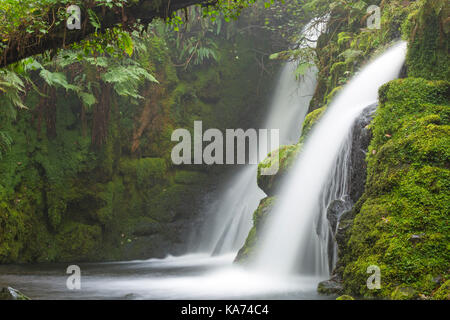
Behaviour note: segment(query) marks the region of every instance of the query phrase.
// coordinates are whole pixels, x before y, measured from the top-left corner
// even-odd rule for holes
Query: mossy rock
[[[155,185],[164,183],[166,181],[167,167],[164,159],[160,158],[141,158],[139,159],[125,159],[121,160],[120,165],[120,171],[123,175],[135,177],[137,185],[144,188],[147,187],[151,187]]]
[[[307,114],[304,121],[302,128],[302,134],[299,142],[302,142],[306,137],[314,126],[324,113],[327,107],[323,106]]]
[[[340,250],[345,290],[352,295],[370,297],[404,299],[414,299],[418,297],[429,297],[439,284],[431,280],[437,275],[448,278],[448,212],[450,212],[450,171],[448,165],[450,154],[450,126],[449,83],[444,81],[428,81],[424,79],[408,78],[391,81],[380,89],[380,102],[375,119],[372,124],[373,138],[369,147],[367,178],[365,191],[353,213],[355,217],[353,223],[341,241],[346,241]],[[370,290],[366,287],[367,271],[368,265],[378,265],[381,271],[381,290]]]
[[[431,80],[450,79],[450,59],[448,54],[448,50],[450,35],[450,30],[448,20],[450,10],[450,6],[448,0],[426,0],[419,2],[420,7],[409,15],[408,19],[404,24],[404,31],[409,39],[407,57],[406,61],[408,68],[408,76],[413,77],[422,77]]]
[[[274,205],[275,201],[275,197],[266,197],[260,201],[258,207],[253,214],[253,225],[246,239],[245,243],[238,253],[235,259],[235,262],[243,264],[248,263],[252,256],[254,252],[258,239],[258,235],[260,234],[264,221],[269,214]]]
[[[418,297],[417,292],[417,291],[410,287],[406,286],[398,286],[392,293],[390,298],[393,300],[410,300],[414,299]]]
[[[286,175],[290,167],[292,166],[301,147],[301,144],[296,145],[282,146],[278,149],[269,153],[268,157],[259,163],[258,167],[257,182],[259,187],[268,195],[273,196],[277,192],[280,185],[283,179]],[[262,175],[263,170],[268,170],[270,173],[272,168],[278,168],[275,174],[267,174]]]
[[[102,231],[99,225],[89,225],[76,222],[70,222],[63,226],[60,232],[56,236],[55,243],[56,251],[55,260],[68,262],[71,261],[80,261],[95,260],[95,256],[99,256],[100,245],[102,238]]]
[[[331,279],[319,282],[317,289],[318,293],[326,295],[338,295],[343,293],[343,285],[341,279],[335,276],[331,278]]]

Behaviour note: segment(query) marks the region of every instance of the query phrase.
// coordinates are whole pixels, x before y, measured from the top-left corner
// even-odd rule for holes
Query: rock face
[[[371,131],[368,127],[373,118],[373,115],[377,105],[376,104],[368,106],[357,120],[353,126],[352,147],[350,168],[350,189],[349,194],[352,201],[355,203],[363,195],[367,172],[366,154],[372,137]]]
[[[0,289],[0,300],[32,300],[29,298],[19,291],[11,287],[5,287]]]
[[[340,247],[344,245],[347,239],[346,232],[353,223],[352,208],[364,192],[364,188],[366,177],[366,173],[367,167],[365,159],[371,136],[368,126],[372,118],[373,113],[376,108],[375,104],[367,107],[356,121],[352,129],[352,147],[347,169],[349,173],[348,182],[349,186],[348,195],[341,199],[332,200],[327,209],[327,218],[329,222],[331,235],[328,245],[329,261],[331,266],[333,261],[334,247],[334,241],[336,242],[338,250],[336,268],[340,265],[339,259]],[[332,279],[321,282],[318,287],[318,292],[326,294],[338,294],[342,289],[341,278],[337,274],[336,269],[332,271]]]
[[[343,213],[351,209],[352,205],[352,202],[347,198],[343,199],[341,199],[333,200],[330,204],[327,209],[327,218],[330,224],[331,229],[334,234],[335,234],[337,225],[340,218]]]

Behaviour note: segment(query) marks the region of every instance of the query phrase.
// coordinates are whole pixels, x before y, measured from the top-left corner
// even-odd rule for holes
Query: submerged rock
[[[31,299],[19,291],[11,287],[5,287],[1,289],[0,290],[0,300],[31,300]]]
[[[318,292],[322,294],[341,294],[343,290],[343,286],[342,281],[339,276],[333,276],[331,279],[323,281],[318,284]]]

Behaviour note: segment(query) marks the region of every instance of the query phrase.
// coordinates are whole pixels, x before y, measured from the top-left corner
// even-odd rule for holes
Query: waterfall
[[[205,222],[195,251],[208,253],[213,255],[224,254],[231,252],[236,253],[244,243],[252,224],[252,215],[258,206],[260,200],[266,195],[257,185],[257,169],[253,166],[248,165],[236,172],[226,184],[221,197],[208,206],[206,214],[209,218]],[[267,129],[279,129],[279,145],[296,143],[300,137],[302,124],[308,110],[310,101],[315,91],[317,70],[315,66],[310,67],[303,76],[297,80],[295,75],[296,63],[289,60],[283,67],[279,75],[276,88],[270,106],[268,115],[262,128]],[[298,45],[304,47],[315,47],[318,38],[325,28],[326,23],[313,20],[304,26],[302,34],[304,37],[303,42]]]
[[[310,133],[302,148],[300,155],[290,172],[289,177],[284,181],[274,207],[267,219],[262,231],[254,263],[256,268],[273,273],[282,274],[295,273],[328,276],[332,262],[328,260],[329,224],[326,217],[326,209],[331,201],[345,196],[347,179],[346,165],[351,147],[350,133],[353,123],[365,108],[377,101],[378,88],[385,83],[397,77],[404,62],[406,50],[406,43],[402,42],[393,46],[362,69],[343,89],[329,106],[326,112]]]
[[[253,165],[248,165],[239,169],[226,184],[225,188],[221,191],[222,195],[218,200],[210,204],[206,213],[207,219],[202,230],[197,251],[210,253],[215,255],[238,251],[242,246],[252,225],[252,215],[265,193],[257,185],[257,168]],[[294,62],[287,62],[281,70],[265,124],[262,128],[273,129],[279,129],[280,144],[291,144],[297,141],[301,132],[301,125],[307,112],[310,101],[315,89],[317,68],[311,67],[300,80],[296,80],[295,73],[296,66]]]

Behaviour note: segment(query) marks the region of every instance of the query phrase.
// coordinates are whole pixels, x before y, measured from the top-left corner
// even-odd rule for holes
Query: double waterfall
[[[327,217],[327,210],[332,202],[338,200],[348,203],[349,191],[349,164],[352,147],[352,128],[355,122],[367,107],[376,105],[379,87],[397,77],[404,63],[406,52],[406,42],[399,42],[371,61],[339,92],[307,137],[301,148],[299,155],[289,172],[282,182],[275,203],[259,233],[256,251],[248,266],[243,269],[236,266],[225,273],[212,274],[204,279],[209,284],[217,284],[219,275],[227,288],[236,289],[237,281],[247,281],[246,290],[252,291],[253,285],[262,291],[261,282],[267,281],[265,289],[269,291],[272,284],[277,290],[281,286],[290,286],[285,277],[299,276],[310,277],[309,279],[323,279],[329,276],[336,259],[336,246],[332,238],[333,231]],[[223,195],[210,209],[211,220],[207,220],[205,231],[195,252],[205,254],[218,261],[214,256],[233,257],[242,246],[252,225],[252,214],[265,194],[258,187],[256,181],[256,166],[247,166],[238,171],[227,184],[226,191]],[[310,99],[316,84],[316,69],[312,67],[300,82],[294,80],[294,63],[287,63],[282,70],[265,128],[279,128],[281,144],[297,143],[301,130],[301,124],[307,111]],[[309,280],[303,280],[303,286],[310,285]],[[275,277],[283,279],[275,285]],[[215,291],[219,292],[220,288],[215,287]]]
[[[195,250],[199,252],[205,252],[215,255],[225,254],[231,252],[236,253],[244,243],[252,224],[252,214],[258,206],[260,200],[265,197],[265,193],[257,186],[257,169],[255,165],[248,165],[239,169],[226,184],[220,198],[208,206],[206,214],[208,218],[201,232],[201,237]],[[296,63],[289,61],[282,67],[266,121],[261,128],[268,129],[279,129],[279,145],[286,145],[296,143],[300,137],[302,124],[305,117],[316,86],[316,76],[317,70],[314,66],[309,68],[304,75],[297,80],[295,75]],[[310,31],[308,35],[309,46],[313,45],[313,41],[318,37],[319,33]]]

